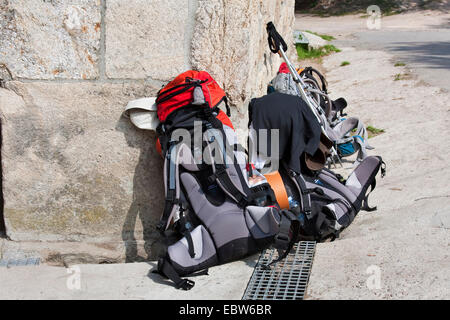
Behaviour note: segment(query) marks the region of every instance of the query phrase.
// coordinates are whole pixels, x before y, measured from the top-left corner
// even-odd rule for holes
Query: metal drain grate
[[[302,300],[305,294],[312,266],[315,250],[316,242],[312,241],[302,241],[295,245],[295,246],[285,259],[271,266],[271,269],[266,270],[261,267],[267,264],[278,257],[278,251],[274,249],[268,249],[263,252],[260,257],[242,299],[245,300]]]

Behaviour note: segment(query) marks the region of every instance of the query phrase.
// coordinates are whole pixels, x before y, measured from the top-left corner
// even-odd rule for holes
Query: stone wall
[[[142,239],[151,243],[154,236],[154,226],[162,211],[163,197],[162,162],[154,147],[155,133],[137,130],[121,115],[128,100],[154,95],[163,84],[187,69],[195,68],[209,71],[226,90],[233,107],[233,119],[238,127],[246,127],[246,106],[250,98],[264,94],[267,81],[273,77],[281,60],[268,50],[265,24],[272,19],[286,39],[291,37],[294,18],[294,0],[85,0],[0,0],[0,110],[3,138],[2,160],[3,170],[4,213],[8,236],[13,240],[35,240],[117,242],[122,243]]]

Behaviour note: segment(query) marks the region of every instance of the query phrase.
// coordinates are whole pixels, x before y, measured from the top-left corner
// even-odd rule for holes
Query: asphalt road
[[[396,58],[397,62],[404,62],[408,66],[413,68],[421,79],[430,84],[450,91],[450,27],[444,26],[440,29],[409,31],[386,30],[374,31],[367,31],[355,33],[353,40],[337,40],[333,43],[339,47],[354,47],[362,49],[377,50],[383,50],[394,54]]]

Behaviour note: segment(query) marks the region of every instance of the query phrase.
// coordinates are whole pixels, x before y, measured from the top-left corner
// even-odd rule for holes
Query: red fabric
[[[157,138],[156,141],[155,146],[158,153],[162,156],[162,149],[161,144],[159,138]]]
[[[250,171],[250,167],[248,162],[246,165],[246,171]],[[253,165],[255,164],[251,164],[251,166],[252,170],[256,170],[255,166]]]
[[[186,77],[198,80],[206,80],[206,83],[201,84],[203,93],[210,108],[216,107],[225,97],[225,93],[223,90],[211,76],[208,72],[189,70],[179,75],[162,89],[158,94],[158,98],[171,88],[187,83]],[[193,92],[194,88],[191,88],[181,93],[173,96],[173,97],[166,101],[159,103],[157,98],[157,111],[158,117],[161,122],[164,122],[173,111],[188,105],[193,101]],[[220,110],[217,119],[221,121],[224,125],[228,126],[234,130],[232,123],[228,116],[224,112]],[[157,139],[155,148],[159,154],[162,155],[161,146],[159,139]],[[175,89],[173,92],[177,91],[179,89]]]
[[[286,74],[290,73],[289,69],[286,63],[284,61],[280,66],[279,71],[277,72],[281,73]]]
[[[225,97],[225,93],[211,76],[210,74],[204,71],[198,71],[190,70],[181,74],[168,84],[158,93],[158,98],[168,90],[182,84],[187,83],[186,78],[190,78],[203,81],[207,81],[201,85],[205,100],[211,108],[217,106],[221,100]],[[192,101],[194,88],[187,89],[188,90],[174,96],[168,100],[160,103],[157,102],[157,111],[158,117],[161,122],[164,122],[171,113],[179,108],[189,105]]]
[[[216,118],[222,122],[225,125],[233,129],[234,131],[234,128],[231,121],[227,115],[222,111],[220,109],[219,113]]]

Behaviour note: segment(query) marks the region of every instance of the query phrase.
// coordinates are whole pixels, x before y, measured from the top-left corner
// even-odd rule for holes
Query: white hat
[[[160,122],[157,116],[157,107],[155,102],[157,97],[150,97],[148,98],[143,98],[135,100],[129,101],[125,109],[125,115],[130,118],[131,122],[137,127],[141,129],[147,130],[151,130],[155,131],[158,126]]]

